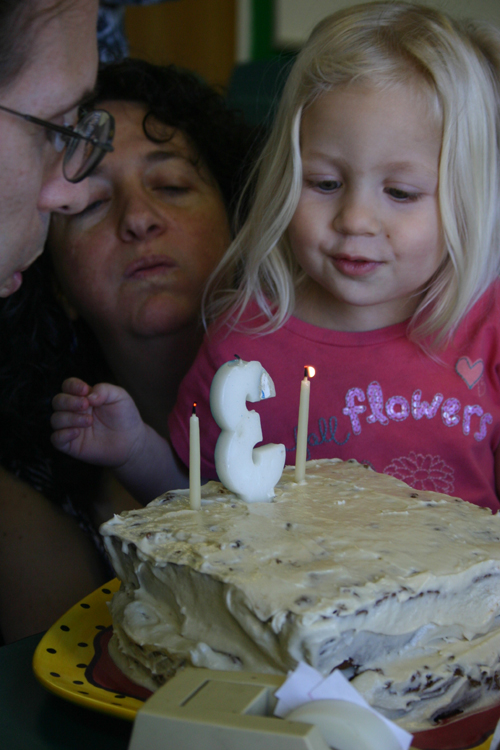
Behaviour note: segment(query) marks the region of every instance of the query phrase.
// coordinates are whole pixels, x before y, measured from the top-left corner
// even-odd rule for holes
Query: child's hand
[[[100,383],[93,387],[78,378],[70,378],[63,382],[62,392],[56,395],[52,402],[54,412],[51,418],[51,424],[54,431],[51,438],[53,445],[61,451],[86,462],[118,468],[128,461],[144,439],[145,425],[133,400],[125,390],[117,386],[105,383]]]

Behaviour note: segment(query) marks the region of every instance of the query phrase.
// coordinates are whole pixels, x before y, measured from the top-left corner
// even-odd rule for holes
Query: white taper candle
[[[193,410],[190,419],[190,447],[189,470],[189,488],[190,508],[198,511],[201,507],[201,484],[200,461],[200,440],[199,419],[196,413],[196,404],[193,404]]]
[[[298,421],[296,454],[295,471],[295,481],[299,483],[305,480],[305,469],[307,454],[308,424],[309,412],[310,386],[309,375],[312,377],[315,373],[314,368],[306,366],[304,368],[304,377],[301,382]]]

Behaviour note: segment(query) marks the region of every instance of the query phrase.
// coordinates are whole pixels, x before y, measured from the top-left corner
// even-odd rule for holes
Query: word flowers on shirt
[[[476,441],[482,441],[487,436],[487,425],[492,424],[493,418],[490,413],[485,413],[481,406],[477,404],[467,404],[463,406],[457,398],[444,398],[443,394],[437,392],[430,403],[422,399],[422,390],[415,390],[412,395],[411,402],[404,397],[399,395],[390,397],[385,403],[382,389],[378,381],[372,381],[365,392],[360,388],[350,388],[345,396],[346,405],[343,409],[343,414],[350,418],[353,434],[361,434],[362,426],[359,416],[371,409],[370,413],[366,417],[366,422],[372,424],[377,422],[383,425],[389,424],[390,420],[400,422],[405,420],[411,416],[415,421],[423,418],[432,419],[439,415],[443,423],[448,427],[453,427],[461,425],[464,435],[472,434]],[[364,402],[368,401],[368,407]]]

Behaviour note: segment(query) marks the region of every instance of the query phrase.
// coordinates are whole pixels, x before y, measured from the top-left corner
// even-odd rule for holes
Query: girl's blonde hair
[[[253,330],[262,333],[277,330],[294,311],[295,289],[305,278],[287,242],[286,230],[298,204],[302,186],[300,131],[302,113],[316,98],[338,86],[356,83],[387,87],[417,80],[430,95],[441,119],[442,141],[439,168],[439,202],[445,246],[443,263],[428,284],[409,326],[410,335],[421,341],[428,336],[441,344],[499,272],[500,251],[500,163],[500,32],[493,27],[477,23],[456,21],[433,9],[404,2],[371,2],[332,14],[317,25],[290,72],[270,136],[256,168],[254,201],[247,219],[212,278],[206,293],[213,299],[206,309],[209,317],[233,315],[235,327],[250,300],[255,297],[268,322]]]

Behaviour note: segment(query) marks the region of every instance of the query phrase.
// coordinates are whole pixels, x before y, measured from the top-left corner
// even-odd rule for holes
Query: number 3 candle
[[[274,488],[281,476],[285,461],[285,447],[281,444],[268,444],[254,449],[255,444],[262,440],[260,417],[255,411],[247,411],[246,401],[256,402],[276,395],[273,380],[258,361],[247,362],[237,359],[226,363],[219,368],[212,382],[210,394],[210,403],[213,416],[222,431],[217,442],[214,455],[216,469],[221,482],[247,502],[270,500],[274,495]]]

